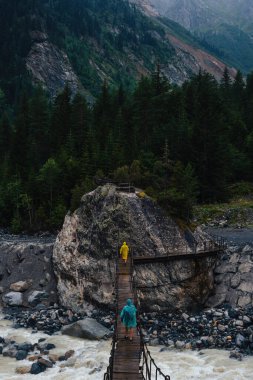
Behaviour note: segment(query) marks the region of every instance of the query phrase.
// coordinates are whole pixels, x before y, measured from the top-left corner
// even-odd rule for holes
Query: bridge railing
[[[142,352],[142,357],[140,366],[140,370],[142,374],[144,380],[170,380],[170,376],[169,375],[165,375],[162,371],[156,364],[154,360],[151,355],[150,351],[149,351],[147,346],[144,342],[143,338],[141,335],[141,340],[142,348],[141,346]]]
[[[114,291],[115,295],[115,314],[114,331],[112,341],[112,346],[110,354],[109,363],[109,364],[106,371],[104,375],[104,380],[112,380],[113,378],[113,364],[115,351],[118,338],[117,334],[118,320],[118,280],[119,262],[119,258],[118,253],[116,256],[115,273]]]
[[[141,350],[140,371],[141,375],[142,373],[143,380],[170,380],[170,376],[164,374],[161,369],[157,366],[148,349],[147,345],[144,341],[144,338],[142,333],[139,315],[139,307],[140,305],[137,293],[137,289],[135,280],[134,275],[134,253],[132,248],[131,253],[131,262],[132,284],[132,289],[134,296],[134,302],[137,307],[137,329],[140,336],[141,344]]]
[[[186,244],[177,248],[173,245],[172,251],[166,251],[168,252],[164,254],[168,256],[179,253],[181,254],[187,254],[191,253],[198,254],[204,253],[213,252],[215,251],[220,252],[224,251],[227,247],[227,242],[225,238],[218,236],[214,236],[213,239],[206,240],[202,242],[195,242],[192,247]]]

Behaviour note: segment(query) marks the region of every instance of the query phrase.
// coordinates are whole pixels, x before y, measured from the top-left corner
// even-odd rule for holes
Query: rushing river
[[[54,367],[39,375],[19,375],[15,373],[15,369],[20,366],[31,365],[31,363],[27,360],[20,361],[0,355],[0,380],[28,380],[32,379],[45,380],[101,380],[108,364],[111,343],[108,341],[97,342],[79,339],[61,335],[49,336],[42,333],[32,334],[30,330],[20,329],[16,330],[11,327],[11,322],[2,319],[0,314],[0,336],[5,338],[12,339],[19,343],[28,342],[34,343],[38,342],[39,338],[46,338],[47,343],[54,343],[56,348],[49,353],[62,354],[71,349],[75,349],[75,355],[66,362],[58,362]],[[160,352],[161,347],[151,347],[150,349],[155,360],[166,374],[170,374],[172,380],[184,380],[185,378],[195,380],[253,380],[253,357],[247,357],[241,362],[235,360],[229,359],[229,352],[225,351],[211,350],[204,350],[200,352],[186,351],[168,351]]]
[[[0,313],[0,336],[21,343],[25,342],[36,343],[41,338],[46,338],[47,343],[54,343],[56,348],[49,352],[61,355],[71,349],[75,349],[75,355],[66,362],[57,362],[54,367],[39,375],[19,375],[15,373],[16,368],[21,366],[32,365],[28,360],[19,361],[0,355],[0,380],[28,380],[32,379],[45,380],[103,380],[103,376],[108,364],[111,345],[110,341],[95,342],[61,335],[49,336],[45,334],[41,333],[32,334],[30,330],[20,329],[17,330],[12,328],[12,322],[4,320]],[[156,362],[163,371],[171,376],[171,380],[253,380],[253,357],[246,357],[240,362],[236,360],[229,359],[229,352],[220,350],[184,351],[168,351],[160,352],[161,347],[149,347]],[[237,230],[231,229],[209,229],[209,232],[215,234],[225,237],[227,241],[237,245],[248,243],[253,244],[253,231],[248,229]],[[10,241],[15,240],[10,234]],[[48,237],[51,243],[52,238]]]

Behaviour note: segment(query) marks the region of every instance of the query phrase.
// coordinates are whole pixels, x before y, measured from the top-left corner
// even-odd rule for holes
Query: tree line
[[[94,105],[89,105],[81,94],[72,95],[68,86],[51,102],[39,86],[28,96],[24,91],[20,97],[17,109],[13,109],[6,103],[4,93],[0,91],[0,225],[4,227],[11,227],[13,231],[56,230],[60,226],[67,211],[77,208],[82,195],[95,187],[94,176],[109,177],[118,181],[129,181],[144,190],[172,215],[189,220],[194,202],[216,202],[228,199],[231,184],[253,181],[253,74],[248,75],[246,83],[239,71],[234,81],[230,78],[226,69],[220,84],[208,73],[200,72],[181,87],[170,84],[163,76],[158,66],[152,77],[142,77],[132,92],[125,90],[122,86],[111,90],[105,81]]]

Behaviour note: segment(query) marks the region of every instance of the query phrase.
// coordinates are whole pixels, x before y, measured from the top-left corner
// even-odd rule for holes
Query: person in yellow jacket
[[[124,262],[126,264],[128,256],[129,250],[129,248],[126,243],[127,242],[123,242],[123,244],[120,249],[120,254],[122,258],[122,259]]]

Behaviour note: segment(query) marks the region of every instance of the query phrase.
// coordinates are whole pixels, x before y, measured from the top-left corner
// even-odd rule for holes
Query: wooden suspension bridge
[[[104,376],[104,380],[136,380],[140,379],[145,380],[170,380],[170,376],[164,374],[154,361],[142,336],[141,326],[135,329],[133,341],[125,339],[125,330],[123,325],[120,320],[120,312],[125,305],[127,299],[130,298],[138,305],[137,293],[135,287],[133,276],[134,265],[138,265],[148,263],[173,261],[174,260],[184,260],[191,259],[200,260],[209,256],[215,256],[224,251],[225,245],[224,239],[217,242],[213,242],[211,246],[205,250],[192,253],[172,253],[161,256],[135,256],[131,253],[126,265],[117,257],[115,286],[116,298],[116,314],[111,354],[108,368]]]

